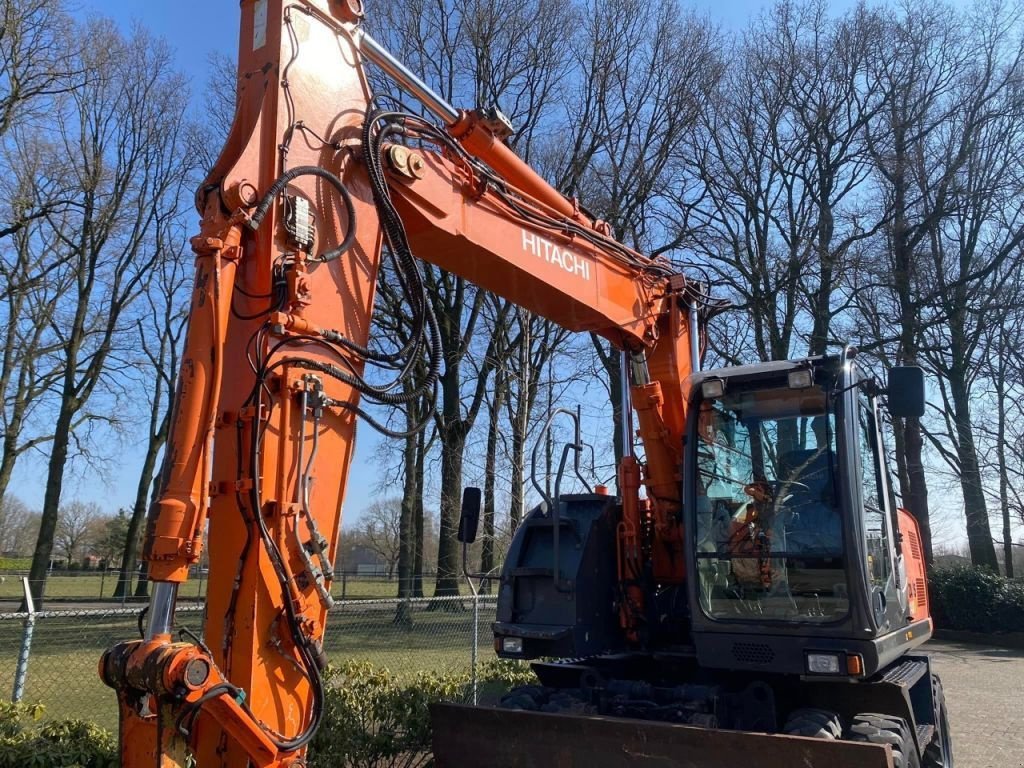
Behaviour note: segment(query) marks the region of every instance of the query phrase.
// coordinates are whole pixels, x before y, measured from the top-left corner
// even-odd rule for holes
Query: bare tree
[[[68,567],[75,563],[82,564],[91,544],[90,533],[94,533],[93,523],[102,517],[102,511],[96,503],[71,500],[61,506],[54,541],[57,552],[64,558]]]
[[[121,386],[109,364],[118,353],[130,320],[128,309],[143,291],[152,268],[162,259],[154,241],[156,232],[182,210],[188,166],[183,155],[183,114],[187,93],[182,79],[171,69],[169,48],[137,28],[129,39],[121,36],[110,21],[93,21],[80,31],[87,44],[81,55],[83,67],[95,76],[54,106],[59,145],[76,170],[74,199],[69,205],[72,222],[49,219],[51,234],[65,254],[65,266],[75,278],[49,328],[58,343],[63,376],[56,388],[60,399],[55,415],[39,538],[33,558],[31,576],[37,599],[41,599],[56,526],[63,481],[73,442],[82,439],[74,424],[87,416],[89,424],[116,422],[117,411],[108,407],[89,411],[86,406],[96,392]]]
[[[720,72],[720,63],[715,51],[716,38],[709,24],[671,0],[650,3],[639,0],[614,0],[610,2],[583,6],[580,32],[569,42],[574,57],[573,87],[568,94],[564,128],[541,167],[548,167],[557,187],[568,195],[578,195],[595,214],[609,223],[616,239],[653,256],[669,253],[683,244],[688,234],[679,224],[678,190],[684,169],[678,158],[678,147],[703,110]],[[616,459],[621,458],[622,438],[619,410],[622,400],[618,353],[597,337],[593,337],[594,349],[606,372],[613,414],[613,443]]]
[[[18,497],[8,494],[0,498],[0,555],[23,556],[29,553],[36,536],[38,527],[38,514],[32,512],[26,504]]]
[[[164,255],[144,293],[146,313],[136,321],[138,339],[146,362],[141,372],[143,379],[139,384],[147,409],[147,426],[145,449],[134,502],[125,532],[119,577],[114,596],[119,597],[128,593],[137,563],[137,554],[142,528],[146,515],[159,455],[167,441],[179,367],[178,360],[187,318],[188,302],[182,291],[186,283],[186,249],[184,234],[176,227],[166,227],[158,236],[156,248]],[[145,586],[141,582],[138,593],[145,594]]]
[[[866,138],[875,180],[879,187],[880,218],[886,222],[877,265],[862,280],[876,289],[864,289],[857,299],[865,318],[882,311],[887,316],[878,326],[894,341],[877,340],[888,351],[887,358],[906,365],[919,364],[922,322],[921,283],[919,249],[949,210],[948,192],[957,169],[935,162],[935,154],[928,150],[934,136],[950,119],[956,110],[955,88],[968,56],[955,16],[948,8],[916,2],[885,14],[883,33],[877,37],[869,61],[871,77],[878,81],[886,106],[866,127]],[[897,419],[893,428],[902,499],[919,524],[926,562],[932,563],[932,541],[921,423],[918,418]],[[922,157],[932,161],[927,173],[932,192],[926,200],[917,196]]]
[[[400,546],[400,525],[402,513],[402,498],[394,497],[372,503],[362,514],[361,537],[365,545],[385,562],[387,569],[387,577],[393,579],[398,562]]]
[[[533,20],[543,15],[550,19],[567,18],[568,4],[562,0],[509,0],[463,4],[416,1],[412,6],[386,8],[378,19],[389,47],[429,80],[449,101],[477,106],[500,104],[521,129],[514,141],[526,153],[544,113],[556,95],[556,83],[566,55],[559,41],[563,30],[556,24],[534,25]],[[438,269],[426,267],[429,297],[440,325],[444,362],[435,421],[441,452],[440,534],[435,595],[458,594],[458,548],[455,536],[462,485],[463,456],[468,436],[482,407],[487,390],[487,380],[494,366],[493,355],[486,351],[467,388],[464,365],[473,348],[474,336],[482,327],[481,316],[487,296],[459,277]]]
[[[63,370],[57,351],[60,345],[49,332],[65,292],[69,289],[73,275],[66,267],[65,256],[49,234],[45,220],[29,220],[0,241],[0,277],[7,285],[0,298],[0,317],[4,318],[0,337],[0,430],[0,495],[6,494],[17,460],[29,451],[42,448],[53,439],[52,424],[48,417],[55,389]],[[55,165],[42,159],[53,151],[45,142],[31,140],[10,149],[4,159],[11,173],[0,186],[5,193],[8,221],[23,219],[25,209],[54,176]]]
[[[544,319],[519,309],[515,315],[515,341],[510,346],[510,356],[514,358],[513,373],[509,376],[507,399],[508,418],[510,423],[511,465],[509,516],[509,526],[514,531],[523,520],[526,482],[526,445],[539,392],[543,371],[570,336],[569,332]]]

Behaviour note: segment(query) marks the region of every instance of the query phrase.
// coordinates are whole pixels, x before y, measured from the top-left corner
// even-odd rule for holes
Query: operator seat
[[[780,456],[778,478],[781,483],[790,480],[803,485],[795,484],[788,489],[789,498],[785,502],[789,520],[786,526],[786,551],[795,554],[816,554],[830,556],[842,555],[842,528],[839,510],[836,503],[832,469],[836,465],[834,453],[828,448],[792,450]]]

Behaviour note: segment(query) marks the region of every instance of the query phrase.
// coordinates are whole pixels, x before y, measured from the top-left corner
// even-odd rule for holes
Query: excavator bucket
[[[649,768],[817,768],[893,768],[893,756],[888,746],[758,733],[710,729],[631,719],[543,713],[449,704],[431,706],[435,768]]]

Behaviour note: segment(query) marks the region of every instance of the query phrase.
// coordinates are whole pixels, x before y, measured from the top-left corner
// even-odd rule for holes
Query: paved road
[[[957,768],[1024,768],[1024,651],[984,646],[933,642],[924,647],[932,656],[935,668],[943,680],[951,726]]]

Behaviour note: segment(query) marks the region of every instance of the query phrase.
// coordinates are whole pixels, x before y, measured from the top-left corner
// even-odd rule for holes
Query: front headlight
[[[835,675],[840,674],[841,670],[840,659],[838,654],[817,653],[808,653],[806,657],[806,662],[807,672],[811,674],[820,674]]]
[[[502,640],[502,651],[506,653],[515,654],[521,654],[523,651],[523,639],[519,637],[504,637]]]

